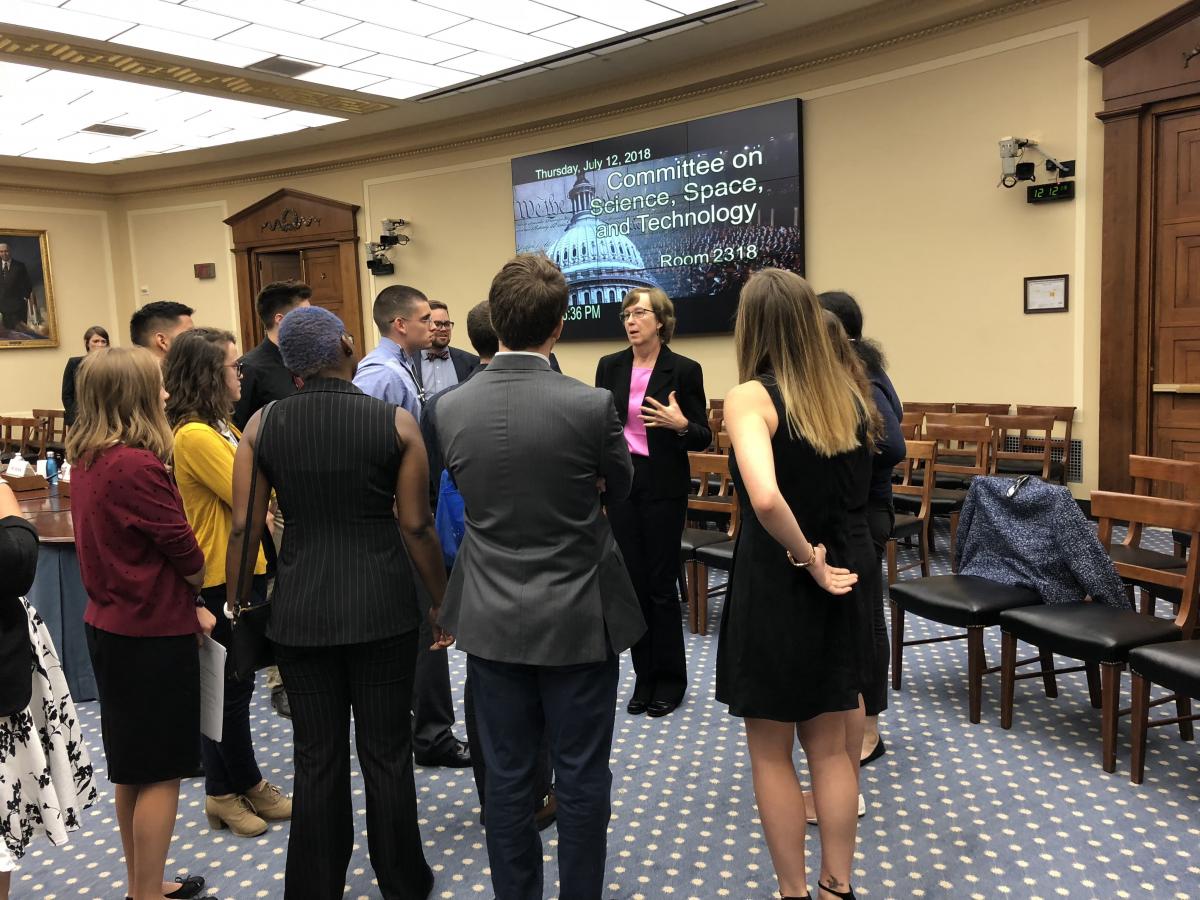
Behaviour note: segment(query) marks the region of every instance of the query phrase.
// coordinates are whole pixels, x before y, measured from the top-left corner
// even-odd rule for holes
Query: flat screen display
[[[628,290],[651,286],[662,288],[676,304],[677,335],[731,332],[740,288],[753,271],[769,266],[804,272],[801,101],[790,100],[515,159],[511,169],[517,251],[546,253],[562,269],[571,291],[563,340],[606,339],[624,334],[617,314]]]

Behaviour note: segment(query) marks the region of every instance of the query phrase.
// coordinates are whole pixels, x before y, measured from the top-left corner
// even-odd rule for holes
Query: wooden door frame
[[[1184,52],[1200,44],[1200,0],[1192,0],[1086,57],[1102,69],[1104,109],[1096,114],[1104,126],[1103,221],[1102,227],[1099,434],[1099,488],[1126,492],[1132,488],[1127,466],[1130,453],[1147,454],[1153,445],[1150,425],[1154,324],[1153,316],[1155,247],[1154,240],[1156,135],[1160,117],[1200,109],[1200,65],[1182,66]]]
[[[239,325],[243,347],[247,350],[260,343],[263,329],[253,306],[259,288],[257,254],[263,252],[294,251],[337,246],[342,287],[349,294],[352,290],[354,322],[346,322],[348,330],[364,337],[361,282],[358,261],[357,205],[283,188],[224,220],[232,229],[239,311]]]

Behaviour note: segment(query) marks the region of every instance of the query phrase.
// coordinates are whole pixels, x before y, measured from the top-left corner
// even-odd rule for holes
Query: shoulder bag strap
[[[270,412],[276,401],[272,401],[263,407],[253,451],[252,462],[252,472],[247,507],[246,523],[248,528],[254,513],[258,476],[258,451],[265,433],[265,429]],[[252,575],[248,578],[248,571],[253,569],[250,558],[252,550],[250,540],[243,541],[236,592],[237,604],[233,610],[235,622],[239,613],[249,607],[248,596],[248,582],[252,580]]]

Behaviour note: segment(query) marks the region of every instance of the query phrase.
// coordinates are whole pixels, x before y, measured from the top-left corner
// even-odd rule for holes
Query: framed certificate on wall
[[[1024,278],[1024,310],[1025,314],[1063,312],[1068,311],[1069,276],[1064,275],[1028,277]]]

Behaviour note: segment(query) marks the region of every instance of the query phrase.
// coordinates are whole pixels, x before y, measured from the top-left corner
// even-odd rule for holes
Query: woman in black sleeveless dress
[[[823,897],[854,897],[849,885],[857,827],[858,765],[863,726],[861,654],[870,647],[870,624],[861,614],[855,593],[858,575],[874,564],[866,513],[876,415],[870,401],[834,357],[817,299],[806,281],[795,274],[769,268],[753,276],[742,291],[736,330],[740,384],[725,399],[725,422],[733,443],[731,466],[743,513],[718,644],[716,697],[745,720],[759,813],[783,896],[807,898],[804,854],[805,806],[791,754],[796,733],[809,761],[820,825],[822,854],[819,885]]]

